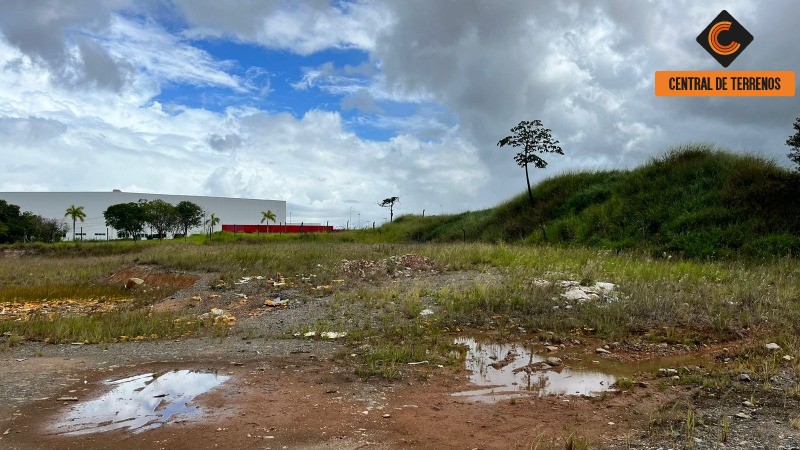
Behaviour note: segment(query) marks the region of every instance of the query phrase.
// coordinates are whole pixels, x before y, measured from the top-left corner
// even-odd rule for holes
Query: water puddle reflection
[[[470,381],[474,384],[485,388],[453,393],[454,396],[467,397],[475,401],[491,403],[525,395],[576,395],[593,396],[603,392],[613,390],[612,386],[616,380],[615,376],[596,369],[562,365],[552,366],[546,364],[546,358],[536,354],[520,345],[512,344],[500,344],[479,342],[472,338],[457,338],[454,343],[467,346],[466,369],[471,372]]]
[[[113,387],[110,391],[96,399],[80,403],[72,407],[55,426],[56,434],[78,435],[124,429],[140,432],[158,427],[177,414],[184,418],[199,415],[199,409],[188,404],[199,395],[209,391],[228,380],[228,376],[184,370],[180,370],[158,375],[149,373],[114,381],[107,381],[103,383]]]

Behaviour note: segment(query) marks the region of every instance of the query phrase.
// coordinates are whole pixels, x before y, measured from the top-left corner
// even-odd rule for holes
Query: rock
[[[765,348],[769,350],[779,350],[780,348],[780,346],[778,344],[774,343],[769,343],[765,345]]]
[[[540,367],[541,370],[548,370],[552,369],[552,366],[546,363],[542,363]],[[527,372],[530,373],[530,371]]]
[[[738,412],[740,413],[735,414],[735,417],[742,419],[751,419],[751,416],[742,412]]]
[[[329,332],[324,332],[320,333],[320,337],[327,339],[337,339],[345,336],[348,334],[345,332],[337,332],[327,331]]]
[[[58,401],[78,401],[78,397],[63,396],[56,399]]]
[[[550,345],[551,346],[546,346],[546,350],[549,352],[555,352],[559,350],[559,347]]]
[[[791,361],[795,358],[793,356],[789,355],[784,355],[782,358],[783,360],[787,361]]]
[[[662,377],[668,377],[677,376],[679,371],[673,368],[660,368],[658,371],[658,375]]]
[[[739,381],[746,382],[752,381],[748,373],[743,373],[739,375]]]
[[[613,283],[607,282],[595,282],[594,287],[606,292],[611,291],[616,289],[617,287],[618,286]]]
[[[554,357],[550,357],[545,361],[551,366],[559,366],[563,364],[562,360],[560,358]]]
[[[751,408],[754,407],[754,404],[748,400],[746,400],[743,402],[743,406]]]
[[[551,286],[552,284],[550,281],[542,279],[535,279],[533,282],[534,285],[538,287],[543,288]]]
[[[382,418],[390,418],[391,416],[391,414],[387,413],[386,413],[382,415]]]
[[[428,308],[424,309],[418,314],[421,316],[426,316],[434,314],[434,312],[432,309]]]
[[[603,348],[596,348],[595,351],[598,354],[610,354],[612,353],[608,350]]]
[[[590,300],[589,294],[580,289],[571,289],[560,295],[561,297],[567,300],[576,301],[586,301]]]
[[[197,296],[193,296],[191,299],[191,300],[196,301],[201,301],[201,297],[198,295]]]
[[[288,300],[283,300],[282,301],[280,297],[277,297],[277,298],[273,300],[269,299],[265,300],[264,305],[267,306],[274,307],[283,306],[287,306],[288,304]]]
[[[316,331],[309,331],[305,333],[302,335],[305,337],[312,337],[316,336]]]
[[[562,280],[558,282],[562,288],[567,289],[565,288],[576,287],[580,285],[581,284],[577,281],[566,280]]]
[[[143,285],[145,282],[144,280],[140,278],[132,277],[127,280],[125,284],[125,288],[130,289]]]

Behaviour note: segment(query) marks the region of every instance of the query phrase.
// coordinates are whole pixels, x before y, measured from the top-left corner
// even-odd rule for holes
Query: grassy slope
[[[380,230],[380,240],[454,241],[460,239],[487,241],[515,241],[581,244],[614,249],[641,248],[693,257],[716,257],[737,254],[753,257],[796,254],[800,245],[800,177],[762,158],[720,151],[710,146],[694,145],[673,150],[643,166],[632,170],[618,171],[568,173],[546,180],[534,187],[535,205],[529,204],[526,192],[492,209],[434,217],[403,216]]]

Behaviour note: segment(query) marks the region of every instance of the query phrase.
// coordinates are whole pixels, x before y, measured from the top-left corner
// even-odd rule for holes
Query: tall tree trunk
[[[73,219],[73,242],[75,241],[76,233],[76,219]]]
[[[532,206],[534,205],[534,200],[530,184],[529,176],[528,167],[527,163],[524,165],[526,178],[527,188],[529,199]]]

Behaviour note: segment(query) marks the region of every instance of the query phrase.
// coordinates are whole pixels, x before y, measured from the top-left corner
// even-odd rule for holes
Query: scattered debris
[[[236,317],[231,315],[224,310],[219,308],[211,308],[210,313],[204,313],[198,317],[202,320],[213,319],[214,325],[225,324],[223,325],[233,326],[237,320]]]
[[[348,334],[345,332],[336,332],[329,331],[320,333],[320,337],[327,339],[337,339],[343,337],[344,337]]]
[[[577,281],[571,280],[561,280],[558,285],[566,291],[559,296],[564,299],[570,301],[576,301],[579,303],[603,299],[607,302],[619,301],[615,293],[618,287],[616,284],[608,282],[595,282],[592,286],[582,285]]]
[[[360,278],[373,278],[379,276],[388,276],[394,278],[405,277],[409,277],[417,273],[429,273],[436,270],[433,264],[427,257],[413,254],[406,254],[401,256],[393,256],[376,261],[360,260],[342,260],[339,265],[339,270],[343,273],[352,276],[356,276]]]
[[[658,375],[661,377],[670,377],[678,375],[678,370],[673,368],[662,368],[658,369]]]
[[[278,297],[274,300],[266,299],[263,305],[273,307],[288,306],[288,300],[281,300],[281,297]]]

